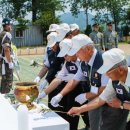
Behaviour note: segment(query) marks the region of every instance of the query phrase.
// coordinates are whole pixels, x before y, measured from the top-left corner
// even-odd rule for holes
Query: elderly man
[[[72,43],[70,39],[64,39],[64,40],[60,42],[60,51],[58,55],[58,57],[64,57],[65,61],[65,62],[62,68],[59,72],[56,77],[50,84],[38,97],[39,98],[43,98],[48,94],[50,93],[55,89],[59,92],[64,88],[68,81],[72,79],[77,71],[80,63],[79,59],[78,61],[76,55],[70,56],[67,54],[71,48],[72,47]],[[75,102],[75,97],[81,93],[86,92],[87,92],[86,83],[86,81],[81,81],[76,89],[64,97],[62,101],[60,103],[60,107],[59,104],[56,108],[56,110],[58,110],[66,112],[73,106],[77,106],[81,105]],[[74,117],[70,116],[67,115],[62,113],[57,113],[70,123],[70,130],[76,130],[78,126],[78,122],[79,118],[78,116]],[[86,125],[86,129],[89,125],[88,114],[86,113],[84,113],[83,119]],[[88,90],[89,92],[89,87]],[[61,107],[62,106],[64,107]]]
[[[80,28],[79,27],[75,22],[74,24],[70,24],[70,28],[72,36],[76,36],[77,35],[80,33]]]
[[[12,28],[12,21],[8,18],[4,18],[2,22],[3,27],[3,31],[0,34],[0,73],[1,77],[0,92],[3,93],[9,93],[12,87],[13,79],[13,70],[14,66],[13,61],[11,57],[12,53],[13,55],[13,50],[11,48],[11,40],[12,36],[10,32],[11,32]]]
[[[92,110],[97,108],[105,104],[106,103],[108,103],[110,106],[115,108],[115,110],[119,111],[119,115],[112,116],[111,113],[113,111],[104,110],[104,113],[103,113],[105,117],[101,120],[103,120],[102,124],[103,124],[108,120],[109,120],[107,128],[103,126],[102,128],[101,126],[101,130],[124,130],[126,125],[126,122],[128,114],[128,110],[130,110],[130,96],[129,92],[130,84],[130,69],[128,66],[126,61],[124,52],[122,50],[115,48],[112,49],[108,51],[103,54],[103,64],[99,70],[97,71],[100,73],[106,73],[110,78],[106,88],[105,89],[101,94],[101,95],[94,100],[87,104],[80,107],[75,107],[71,109],[68,113],[68,114],[72,115],[79,114],[83,112]],[[109,115],[106,114],[107,111],[111,114]]]
[[[102,75],[97,72],[98,69],[102,66],[103,62],[102,58],[102,54],[101,52],[96,50],[93,45],[93,41],[87,36],[83,34],[79,34],[72,38],[72,49],[70,49],[71,51],[67,54],[71,56],[75,54],[81,61],[80,65],[77,72],[72,80],[70,80],[64,88],[59,94],[52,98],[51,103],[53,106],[57,106],[64,96],[77,87],[80,81],[84,79],[86,82],[87,80],[86,87],[87,88],[91,89],[86,93],[82,93],[75,98],[75,101],[81,104],[85,103],[88,99],[89,101],[97,96],[103,90],[107,83],[108,79],[109,78],[104,75]],[[89,113],[90,126],[91,130],[98,130],[99,126],[100,118],[100,108],[90,112]]]

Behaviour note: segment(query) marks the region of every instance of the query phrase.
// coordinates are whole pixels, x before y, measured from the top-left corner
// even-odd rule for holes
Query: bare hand
[[[68,115],[80,115],[81,111],[80,112],[80,107],[73,107],[68,111]]]
[[[121,101],[117,98],[113,98],[112,100],[108,102],[108,105],[115,108],[120,108],[121,104]]]

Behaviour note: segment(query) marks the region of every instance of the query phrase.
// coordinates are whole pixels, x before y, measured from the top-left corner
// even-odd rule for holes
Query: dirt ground
[[[31,48],[22,49],[18,49],[18,55],[43,55],[45,52],[45,47],[36,47],[34,48],[33,48],[29,49]],[[126,55],[130,55],[130,44],[119,44],[119,48],[123,50],[126,54]]]

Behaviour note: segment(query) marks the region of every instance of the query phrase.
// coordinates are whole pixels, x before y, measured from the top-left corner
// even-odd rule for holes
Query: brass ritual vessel
[[[29,110],[35,108],[36,108],[33,103],[33,102],[37,97],[38,96],[38,92],[37,83],[33,82],[19,82],[15,84],[17,85],[16,86],[14,92],[16,99],[21,103],[26,104],[26,106],[27,106]]]

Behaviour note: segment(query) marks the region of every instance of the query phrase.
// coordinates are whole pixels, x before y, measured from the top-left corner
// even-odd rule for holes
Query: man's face
[[[108,25],[108,30],[112,31],[112,25]]]
[[[10,23],[9,25],[5,25],[5,30],[9,32],[13,31],[12,30],[12,25]]]
[[[121,72],[120,74],[120,68],[118,67],[114,69],[111,69],[106,73],[108,77],[112,79],[112,81],[119,80]]]
[[[55,44],[52,48],[53,51],[56,52],[57,52],[58,48],[59,50],[59,45],[57,44]]]
[[[65,55],[64,58],[66,61],[76,61],[77,59],[76,55],[71,56],[67,55]]]
[[[99,26],[95,26],[94,28],[95,29],[93,30],[98,32],[99,30]]]
[[[71,35],[72,33],[72,36],[74,36],[78,35],[80,31],[78,29],[74,29],[76,30],[72,31]]]
[[[87,51],[87,47],[85,48],[81,48],[76,54],[77,58],[78,58],[82,61],[89,61],[90,59],[89,52]]]

